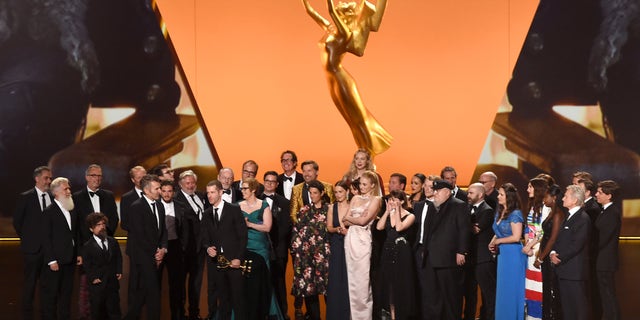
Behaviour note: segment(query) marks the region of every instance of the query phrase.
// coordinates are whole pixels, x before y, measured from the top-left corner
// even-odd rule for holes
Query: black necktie
[[[107,240],[105,239],[103,240],[102,241],[102,246],[103,244],[102,248],[105,253],[108,252],[107,244]]]
[[[214,208],[214,221],[215,225],[218,225],[219,221],[219,219],[218,208]]]
[[[231,194],[231,190],[229,189],[225,189],[227,190],[223,190],[224,195],[225,194],[229,194],[230,195]]]
[[[41,196],[42,198],[42,210],[43,212],[46,207],[46,194],[43,193]]]
[[[283,177],[283,182],[286,180],[291,182],[292,180],[293,182],[293,178],[291,177],[289,177],[285,175]]]
[[[154,202],[152,202],[151,205],[155,219],[156,219],[156,224],[159,230],[159,222],[157,214],[156,205],[156,203]]]

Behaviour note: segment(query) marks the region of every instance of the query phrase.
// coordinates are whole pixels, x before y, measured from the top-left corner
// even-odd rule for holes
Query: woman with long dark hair
[[[524,319],[524,296],[526,256],[522,252],[522,245],[521,241],[524,225],[524,219],[520,209],[521,205],[517,190],[513,184],[507,182],[500,187],[498,195],[498,209],[493,226],[495,235],[489,245],[489,250],[497,256],[497,275],[495,315],[495,320],[519,320]]]
[[[426,197],[423,187],[425,183],[427,178],[424,174],[420,173],[415,173],[411,179],[411,183],[410,185],[411,189],[411,193],[409,197],[407,205],[411,209],[413,208],[413,204],[420,201],[425,201]]]
[[[542,298],[542,318],[546,320],[554,320],[561,319],[561,311],[560,300],[557,281],[554,270],[548,257],[557,239],[562,224],[566,217],[564,211],[557,204],[558,197],[562,196],[562,191],[560,187],[554,184],[548,188],[543,200],[544,205],[550,208],[548,216],[542,222],[543,235],[534,265],[535,268],[541,269],[542,277],[542,287],[543,291]]]
[[[350,308],[348,288],[348,280],[344,246],[344,238],[347,233],[347,229],[342,220],[349,213],[349,182],[345,180],[341,180],[334,185],[334,192],[335,202],[329,206],[327,216],[327,229],[331,252],[329,259],[329,268],[326,305],[326,319],[339,319],[350,320]]]

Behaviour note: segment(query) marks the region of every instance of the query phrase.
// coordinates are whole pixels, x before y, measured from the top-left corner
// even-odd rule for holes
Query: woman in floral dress
[[[328,262],[330,253],[329,244],[327,240],[327,231],[326,224],[328,205],[323,199],[325,193],[324,186],[318,181],[314,180],[308,183],[309,192],[312,204],[304,207],[297,214],[298,221],[293,227],[291,250],[293,257],[293,266],[294,276],[292,290],[292,294],[297,297],[304,297],[307,308],[307,313],[312,320],[320,320],[319,296],[326,293],[328,274]]]

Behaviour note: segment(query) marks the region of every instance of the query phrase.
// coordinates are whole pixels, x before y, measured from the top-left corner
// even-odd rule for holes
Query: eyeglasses
[[[173,174],[174,172],[174,170],[169,170],[165,171],[162,173],[163,175],[166,174]]]
[[[248,187],[240,187],[241,190],[247,190],[251,188]]]
[[[99,178],[103,176],[99,174],[89,174],[86,176],[92,177],[96,178],[95,177]]]
[[[257,173],[257,171],[255,171],[243,170],[243,173],[249,174],[255,176]]]
[[[293,159],[289,158],[290,159],[281,159],[281,163],[293,162]]]

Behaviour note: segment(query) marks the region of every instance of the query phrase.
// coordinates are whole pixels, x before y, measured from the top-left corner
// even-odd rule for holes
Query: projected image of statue
[[[341,2],[335,5],[332,0],[327,0],[328,9],[331,20],[327,20],[311,7],[308,0],[302,0],[307,12],[326,32],[321,41],[323,49],[322,58],[332,99],[340,112],[349,125],[358,147],[366,149],[374,155],[382,153],[390,147],[392,136],[379,123],[365,106],[358,90],[356,81],[342,65],[342,61],[345,54],[350,53],[360,57],[364,54],[370,32],[379,30],[387,0],[378,0],[375,5],[367,1],[357,2]]]

